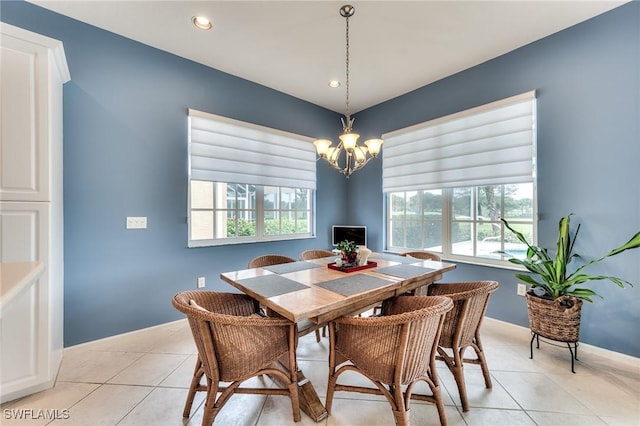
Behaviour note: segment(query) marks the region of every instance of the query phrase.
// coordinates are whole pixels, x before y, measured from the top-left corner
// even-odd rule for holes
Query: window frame
[[[223,208],[216,208],[214,200],[213,208],[193,208],[191,201],[191,185],[192,181],[210,182],[193,179],[189,179],[188,224],[188,247],[192,248],[199,247],[215,246],[261,242],[315,238],[315,191],[305,188],[276,187],[279,193],[283,188],[296,190],[300,189],[308,191],[309,196],[308,209],[283,209],[279,204],[278,208],[269,209],[265,209],[264,204],[264,191],[265,185],[251,185],[255,187],[255,209],[243,208],[239,208],[236,202],[236,207],[232,209],[226,206]],[[255,224],[255,235],[249,236],[240,236],[221,238],[215,238],[215,231],[217,224],[218,213],[228,212],[233,210],[235,221],[239,217],[238,212],[253,211],[256,219]],[[309,215],[308,222],[308,232],[265,235],[265,211],[277,211],[281,224],[282,218],[282,213],[306,211]],[[192,211],[212,211],[213,219],[214,238],[210,239],[192,239],[192,228],[193,222],[191,216]],[[213,182],[213,198],[216,199],[216,192],[220,190],[217,184],[224,184],[224,182]],[[269,185],[265,186],[274,187]]]
[[[465,263],[514,269],[518,269],[506,259],[510,257],[502,255],[500,259],[481,256],[477,255],[476,244],[477,246],[476,229],[478,223],[495,223],[500,225],[500,249],[505,249],[505,237],[509,232],[501,221],[483,221],[478,219],[477,202],[474,202],[473,198],[477,196],[478,187],[463,187],[473,189],[472,205],[474,206],[472,216],[468,221],[456,220],[453,207],[453,191],[460,188],[442,188],[441,193],[441,241],[440,250],[425,248],[421,248],[389,245],[393,240],[391,234],[393,230],[392,226],[393,218],[391,211],[391,196],[394,194],[405,193],[405,206],[404,213],[406,217],[406,192],[420,192],[420,217],[419,221],[424,229],[424,223],[429,221],[423,215],[423,194],[428,190],[418,190],[400,191],[385,193],[386,216],[385,225],[385,250],[392,252],[400,253],[404,251],[420,249],[432,251],[439,254],[443,259]],[[471,241],[473,245],[473,256],[454,253],[453,248],[453,238],[452,231],[456,222],[461,223],[471,223]],[[534,245],[537,240],[537,191],[535,183],[527,182],[532,184],[532,208],[531,223],[527,220],[509,219],[510,224],[524,224],[531,225]],[[500,217],[504,217],[504,186],[510,184],[497,184],[501,188]],[[406,240],[402,242],[406,245]]]

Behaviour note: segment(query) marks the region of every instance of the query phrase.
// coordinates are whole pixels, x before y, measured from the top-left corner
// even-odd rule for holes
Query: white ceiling
[[[32,3],[163,50],[272,88],[338,112],[345,111],[344,83],[339,89],[328,88],[328,80],[345,80],[345,19],[338,14],[342,4],[352,4],[357,11],[350,21],[350,104],[352,114],[498,56],[614,8],[627,1],[580,1],[576,0],[536,1],[352,1],[172,1],[30,0]],[[192,17],[202,14],[213,20],[214,28],[208,31],[198,30],[191,22]]]

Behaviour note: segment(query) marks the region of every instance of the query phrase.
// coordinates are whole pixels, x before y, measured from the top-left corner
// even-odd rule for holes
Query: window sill
[[[476,266],[480,266],[489,267],[508,270],[515,271],[527,271],[524,267],[517,266],[507,261],[501,261],[488,259],[474,258],[469,257],[465,256],[450,256],[448,257],[443,257],[442,260],[451,262],[467,264]]]
[[[525,268],[511,263],[507,261],[492,260],[492,259],[475,258],[466,256],[458,256],[454,255],[450,256],[445,256],[437,252],[435,253],[439,254],[444,262],[459,263],[477,266],[489,267],[514,271],[526,271]],[[402,252],[410,250],[408,249],[401,251],[384,250],[385,253],[395,254],[400,255]]]
[[[207,240],[194,240],[188,242],[188,248],[196,248],[203,247],[222,246],[244,244],[248,244],[270,242],[294,240],[307,239],[316,239],[315,235],[306,234],[304,235],[287,236],[285,237],[281,236],[258,239],[243,239]]]

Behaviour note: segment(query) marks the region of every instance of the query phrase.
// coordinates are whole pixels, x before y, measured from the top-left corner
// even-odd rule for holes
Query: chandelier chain
[[[350,84],[349,73],[349,64],[350,66],[349,57],[349,16],[346,16],[346,60],[345,58],[346,71],[346,120],[349,131],[351,128],[350,114],[349,95]]]

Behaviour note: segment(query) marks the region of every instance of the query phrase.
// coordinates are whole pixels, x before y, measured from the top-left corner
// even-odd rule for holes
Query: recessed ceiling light
[[[340,82],[336,80],[333,80],[328,83],[328,84],[330,87],[335,88],[340,87],[341,83]]]
[[[208,30],[212,28],[212,24],[210,20],[206,17],[202,16],[194,16],[192,19],[193,24],[197,27],[204,30]]]

